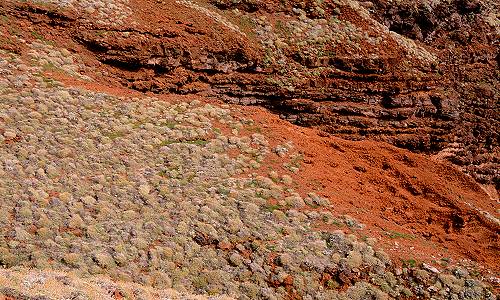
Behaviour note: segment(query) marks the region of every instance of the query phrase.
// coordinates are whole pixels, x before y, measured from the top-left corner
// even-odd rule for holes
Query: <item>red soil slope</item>
[[[378,237],[386,250],[396,259],[418,259],[424,261],[438,261],[443,258],[468,259],[475,261],[495,272],[500,271],[497,259],[500,248],[498,237],[500,226],[490,215],[498,217],[499,203],[491,199],[472,178],[464,174],[448,163],[434,160],[429,156],[417,154],[379,142],[368,141],[352,142],[329,136],[317,130],[298,127],[280,119],[263,108],[234,106],[241,110],[242,116],[251,117],[269,138],[277,144],[290,139],[304,155],[301,173],[291,174],[299,185],[296,190],[316,190],[317,194],[330,198],[334,211],[352,216],[367,226],[357,234]],[[141,44],[126,44],[134,38],[121,39],[122,31],[111,31],[104,44],[119,47],[97,54],[83,47],[97,46],[99,28],[90,28],[78,23],[75,15],[49,19],[46,15],[23,12],[17,8],[9,8],[8,13],[24,15],[16,21],[21,34],[28,38],[34,28],[47,38],[85,57],[93,68],[89,68],[87,75],[96,78],[104,78],[91,72],[114,69],[115,78],[108,86],[81,82],[55,74],[51,74],[69,85],[83,85],[87,88],[118,94],[131,94],[130,90],[117,86],[118,78],[128,78],[135,75],[136,80],[130,80],[134,88],[141,90],[154,90],[155,85],[168,93],[170,85],[196,89],[196,85],[205,84],[207,89],[220,78],[222,83],[243,85],[253,77],[266,75],[245,73],[245,65],[252,63],[259,55],[251,40],[190,9],[174,4],[168,18],[155,8],[154,2],[133,0],[135,7],[134,20],[141,20],[134,26],[140,36],[151,36]],[[149,60],[155,53],[155,44],[161,44],[170,50],[177,49],[183,66],[158,75],[156,68],[127,69],[135,63]],[[168,101],[183,97],[207,101],[219,101],[198,96],[176,96],[162,95]],[[223,69],[231,66],[240,71],[226,75]],[[213,60],[223,51],[226,61]],[[9,45],[14,51],[22,51],[20,45]],[[175,66],[175,62],[166,61],[162,67]],[[323,229],[339,229],[316,224]],[[272,161],[266,161],[267,166],[274,167]],[[201,69],[207,74],[198,74]],[[205,58],[206,53],[214,56]],[[163,53],[162,59],[169,56]]]
[[[262,107],[234,106],[243,117],[253,119],[256,125],[274,146],[291,140],[298,151],[303,154],[301,169],[297,174],[289,173],[298,184],[296,191],[315,191],[318,195],[329,198],[334,212],[351,216],[367,226],[363,229],[354,233],[363,238],[376,237],[379,243],[396,262],[413,259],[424,262],[433,263],[463,260],[471,260],[495,273],[500,272],[500,266],[497,259],[500,248],[498,237],[500,225],[486,215],[499,216],[500,205],[491,199],[476,182],[448,162],[435,160],[426,155],[416,154],[382,142],[366,141],[348,141],[331,136],[315,129],[299,127],[284,121]],[[137,92],[122,88],[78,81],[58,74],[50,74],[68,85],[73,85],[117,95],[129,95]],[[195,99],[206,102],[219,102],[215,99],[195,96],[159,95],[166,101],[188,100]],[[282,167],[270,160],[263,163],[270,170]],[[318,228],[335,230],[339,228],[317,223]],[[349,233],[351,229],[340,228]]]
[[[500,269],[497,258],[500,248],[498,237],[500,228],[499,224],[485,216],[484,211],[498,217],[499,204],[491,199],[472,178],[462,173],[449,163],[441,161],[436,161],[425,155],[415,154],[384,143],[367,141],[353,142],[329,136],[325,137],[317,130],[293,126],[260,109],[253,108],[249,114],[263,126],[267,126],[265,133],[274,137],[276,143],[291,139],[304,154],[304,170],[292,177],[303,185],[302,190],[317,190],[317,194],[330,198],[335,211],[349,215],[367,225],[365,234],[381,239],[389,253],[400,259],[420,259],[426,261],[438,260],[442,258],[465,258],[482,263],[496,271]]]

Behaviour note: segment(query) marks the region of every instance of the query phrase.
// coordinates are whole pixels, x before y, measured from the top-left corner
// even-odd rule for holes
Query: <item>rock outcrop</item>
[[[344,1],[211,1],[211,5],[186,0],[173,2],[130,0],[129,5],[135,13],[110,18],[113,22],[92,22],[92,8],[79,13],[65,6],[5,4],[7,14],[20,14],[33,26],[74,40],[74,47],[84,47],[101,65],[109,76],[134,89],[159,93],[198,93],[214,95],[233,103],[264,105],[294,123],[306,126],[316,126],[330,133],[351,139],[376,139],[415,151],[435,154],[439,152],[481,182],[499,185],[499,103],[498,4],[488,0],[456,0],[449,2],[401,1],[396,4],[380,0],[372,2]]]

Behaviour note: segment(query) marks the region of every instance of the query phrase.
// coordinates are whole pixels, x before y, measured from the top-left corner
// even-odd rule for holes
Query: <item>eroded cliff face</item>
[[[20,26],[30,26],[43,33],[71,41],[73,50],[85,53],[102,73],[103,80],[115,80],[128,87],[158,93],[197,93],[216,96],[232,103],[264,105],[294,123],[306,126],[316,126],[331,134],[351,139],[367,138],[384,141],[418,152],[437,153],[458,165],[482,183],[492,183],[499,187],[499,126],[498,41],[499,33],[498,6],[492,1],[402,1],[395,3],[383,1],[366,2],[350,1],[223,1],[132,1],[128,3],[133,13],[116,16],[109,10],[109,22],[93,22],[97,10],[91,7],[82,11],[60,4],[4,4],[6,14],[21,14]]]
[[[491,185],[487,189],[457,169],[458,165],[484,183],[498,182],[498,56],[498,9],[492,2],[372,2],[340,1],[306,2],[268,1],[10,0],[0,2],[0,239],[0,291],[0,298],[177,299],[194,299],[234,297],[240,299],[495,299],[498,293],[499,205],[497,190]],[[455,166],[439,159],[447,157]]]

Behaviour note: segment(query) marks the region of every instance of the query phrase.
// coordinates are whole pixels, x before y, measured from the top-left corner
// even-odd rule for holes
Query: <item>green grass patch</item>
[[[19,36],[21,35],[21,31],[16,27],[14,26],[10,26],[8,29],[9,34],[13,36]]]
[[[170,140],[166,140],[160,143],[160,147],[161,147],[174,144],[187,144],[203,146],[207,144],[210,141],[199,139],[195,139],[197,140],[180,141]]]
[[[41,74],[39,75],[34,75],[36,76],[40,76],[48,88],[52,88],[58,86],[57,82],[53,79],[42,75]]]
[[[330,279],[326,281],[325,286],[329,289],[336,289],[341,285],[334,280]]]
[[[266,205],[265,208],[267,211],[272,212],[275,210],[277,210],[281,209],[281,206],[279,205]]]
[[[262,129],[260,127],[253,125],[255,126],[249,126],[247,129],[248,131],[256,133],[260,133],[258,134],[262,133]]]
[[[45,41],[45,39],[41,34],[36,31],[32,31],[31,33],[33,37],[39,40],[44,41]]]
[[[36,31],[32,31],[31,34],[34,38],[45,43],[46,44],[53,46],[55,46],[55,43],[52,41],[46,40],[45,37]]]
[[[60,69],[51,62],[47,62],[47,63],[42,66],[44,67],[42,67],[44,71],[56,71]]]
[[[157,173],[159,177],[160,176],[166,178],[168,177],[168,172],[167,170],[163,170]]]
[[[290,162],[292,166],[298,168],[300,167],[302,162],[303,162],[304,158],[302,154],[298,154],[300,155],[296,155]]]
[[[162,123],[161,122],[160,126],[166,127],[170,129],[174,129],[177,124],[178,126],[178,123],[176,122],[171,121],[167,121]]]
[[[226,188],[222,187],[218,187],[217,192],[219,194],[224,196],[228,196],[230,194],[230,190]]]
[[[335,220],[331,221],[332,224],[339,227],[343,227],[344,225],[341,221],[337,220]]]
[[[196,277],[192,280],[192,284],[195,289],[199,291],[204,291],[208,286],[208,280],[203,276],[199,276],[201,277]]]
[[[14,45],[13,41],[11,39],[3,37],[4,36],[0,36],[0,45]]]
[[[124,136],[125,134],[121,132],[110,132],[112,133],[108,133],[103,136],[105,136],[111,139],[111,140],[115,140],[116,139]]]
[[[254,187],[258,186],[258,181],[254,178],[249,182],[248,186],[250,187]]]
[[[186,181],[190,183],[192,182],[195,177],[196,179],[196,174],[191,174],[185,178]]]
[[[278,229],[277,228],[277,233],[284,235],[288,234],[287,233],[286,229],[282,227]]]
[[[406,239],[413,239],[417,238],[413,235],[399,232],[393,231],[389,231],[386,233],[389,237],[390,238],[395,239],[399,238]]]
[[[271,251],[274,252],[276,251],[276,246],[274,245],[267,245],[266,248]]]
[[[407,260],[402,260],[403,266],[408,267],[409,267],[413,268],[417,266],[417,261],[414,259],[409,259]]]
[[[179,143],[179,141],[177,141],[165,140],[160,143],[160,147],[167,146],[172,144]]]
[[[252,38],[255,38],[255,32],[256,24],[254,20],[251,17],[243,15],[239,20],[239,28],[248,35]]]
[[[107,32],[104,30],[98,30],[97,32],[96,30],[96,35],[100,37],[105,36],[103,35]]]
[[[283,34],[283,35],[288,37],[292,35],[293,32],[292,31],[283,21],[279,20],[277,20],[275,24],[275,27],[277,31]]]
[[[134,128],[132,129],[137,129],[144,125],[147,122],[145,121],[136,121],[138,122],[134,122],[132,126]]]
[[[186,143],[190,144],[203,146],[207,144],[208,142],[207,140],[198,139],[194,140],[186,141]]]
[[[441,257],[440,264],[440,265],[445,266],[447,266],[450,262],[450,258],[446,257],[442,258]]]
[[[255,193],[256,197],[258,197],[263,199],[267,199],[266,200],[270,198],[271,197],[266,197],[264,192],[262,191],[258,191]]]

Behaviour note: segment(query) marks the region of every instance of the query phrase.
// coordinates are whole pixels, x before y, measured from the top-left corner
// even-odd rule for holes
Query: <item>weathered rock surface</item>
[[[134,13],[113,17],[114,22],[94,22],[91,14],[65,6],[48,6],[16,3],[6,6],[6,14],[20,14],[31,25],[73,42],[75,50],[83,47],[106,68],[107,75],[134,89],[159,93],[200,93],[216,95],[235,103],[263,105],[277,112],[284,118],[301,125],[319,127],[328,132],[352,139],[369,138],[384,141],[415,151],[430,153],[444,152],[445,156],[481,182],[499,184],[499,119],[498,46],[498,5],[488,0],[457,0],[449,2],[401,1],[396,4],[384,1],[362,2],[348,0],[316,2],[250,1],[211,1],[212,6],[194,1],[131,1],[127,4]]]
[[[454,107],[464,97],[449,77],[432,73],[443,69],[439,52],[421,42],[390,32],[370,15],[368,10],[385,9],[377,3],[337,2],[333,3],[217,2],[212,3],[120,0],[4,1],[0,7],[0,183],[0,264],[0,296],[16,299],[190,298],[198,293],[217,299],[226,295],[241,299],[497,299],[490,285],[498,284],[498,204],[472,179],[449,164],[376,141],[355,142],[329,136],[315,129],[296,127],[260,108],[224,104],[212,95],[230,102],[266,105],[290,120],[326,129],[341,136],[358,139],[366,136],[423,151],[439,151],[464,117],[463,109]],[[455,156],[463,146],[457,141],[439,154]],[[476,174],[494,168],[494,162],[472,171]],[[200,93],[186,96],[149,93]],[[489,130],[495,116],[487,124],[471,120]],[[479,145],[490,156],[496,149]],[[59,271],[37,271],[24,268]]]

